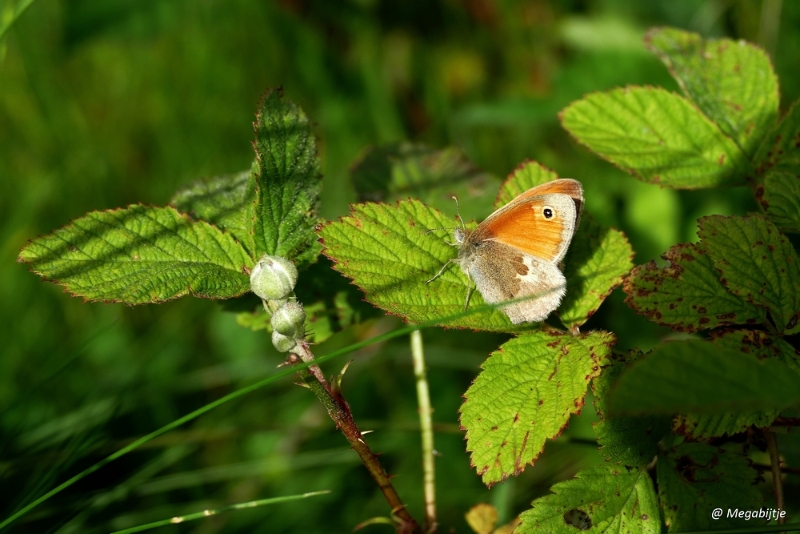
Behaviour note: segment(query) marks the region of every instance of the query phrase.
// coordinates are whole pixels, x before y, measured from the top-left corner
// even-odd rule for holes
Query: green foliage
[[[307,117],[297,105],[282,98],[282,90],[267,92],[260,105],[254,125],[256,157],[256,195],[254,228],[257,256],[268,254],[290,258],[300,266],[314,261],[319,252],[313,231],[317,223],[318,198],[321,181],[316,151],[316,143]]]
[[[351,176],[359,201],[386,202],[412,197],[439,209],[453,205],[452,197],[456,196],[461,202],[462,215],[486,213],[490,210],[494,200],[494,185],[500,183],[497,178],[479,169],[467,158],[462,149],[455,147],[449,147],[438,150],[420,143],[401,142],[368,148],[351,170]]]
[[[577,531],[584,531],[589,533],[626,532],[633,534],[656,534],[662,531],[658,503],[652,481],[646,470],[621,468],[610,466],[599,466],[579,473],[575,479],[555,484],[551,489],[554,494],[534,500],[532,509],[521,514],[522,524],[514,531],[520,534],[546,532],[556,534],[572,534]]]
[[[632,268],[633,249],[622,231],[599,224],[589,214],[584,213],[565,260],[565,275],[568,281],[566,296],[558,311],[561,321],[568,327],[577,327],[585,323],[597,310],[613,289],[621,284],[625,276]],[[558,178],[556,173],[535,162],[526,162],[518,167],[503,185],[496,201],[495,208],[503,206],[520,194],[533,187]]]
[[[759,216],[743,218],[714,216],[700,219],[698,234],[707,247],[709,256],[722,277],[721,279],[731,292],[742,298],[747,302],[767,310],[769,318],[779,332],[790,334],[800,330],[800,259],[786,237],[768,220]]]
[[[256,249],[252,229],[254,218],[255,184],[251,172],[246,171],[237,174],[225,175],[195,182],[177,192],[170,202],[175,208],[198,220],[206,221],[231,234],[245,247],[251,257],[256,257]]]
[[[772,222],[786,232],[800,233],[800,178],[795,174],[778,170],[768,172],[764,178],[763,191],[761,202],[766,210],[766,214]]]
[[[752,44],[742,41],[737,42],[730,39],[703,39],[700,35],[672,28],[659,28],[647,32],[645,43],[667,66],[685,94],[705,115],[718,125],[724,134],[733,139],[746,157],[751,157],[758,148],[763,133],[772,127],[777,118],[779,101],[778,81],[769,58],[763,50]]]
[[[610,333],[594,332],[575,337],[558,331],[542,330],[521,336],[504,344],[483,363],[481,373],[465,394],[466,401],[461,408],[461,423],[467,432],[467,449],[472,452],[472,463],[486,484],[490,485],[523,471],[526,464],[531,463],[540,455],[547,438],[553,438],[562,432],[571,414],[577,414],[583,406],[588,383],[599,371],[609,354],[615,340]]]
[[[798,375],[787,365],[775,357],[761,360],[752,355],[731,348],[717,341],[686,340],[662,344],[631,367],[616,383],[610,399],[610,407],[614,412],[631,414],[644,413],[689,413],[721,414],[735,411],[772,410],[800,405],[800,391],[797,387]]]
[[[728,518],[725,512],[719,519],[712,518],[710,511],[720,507],[727,513],[726,507],[743,510],[756,510],[762,507],[763,499],[756,485],[759,475],[747,459],[733,452],[699,443],[684,443],[668,450],[660,456],[657,468],[659,484],[659,496],[667,525],[672,532],[751,527],[762,524],[763,520],[754,519]]]
[[[244,272],[251,260],[246,251],[229,235],[202,221],[194,221],[171,208],[157,208],[135,205],[123,209],[89,213],[61,229],[33,241],[20,252],[19,260],[29,263],[36,273],[65,287],[71,294],[95,301],[110,301],[134,304],[161,302],[189,294],[206,298],[228,298],[242,294],[249,289],[249,278]]]
[[[672,247],[661,257],[668,263],[661,269],[654,261],[634,268],[624,285],[624,291],[628,294],[626,302],[639,313],[652,321],[678,331],[693,332],[704,329],[730,325],[739,325],[761,323],[765,317],[764,311],[729,291],[721,281],[719,273],[714,267],[712,258],[708,255],[705,244],[679,244]]]
[[[467,277],[453,265],[431,284],[424,283],[452,258],[454,250],[439,236],[426,230],[452,224],[442,213],[415,200],[406,200],[393,205],[366,203],[353,206],[351,215],[326,225],[318,231],[325,248],[324,253],[335,262],[335,268],[353,280],[365,293],[369,301],[391,313],[402,316],[413,322],[423,322],[456,314],[464,309],[465,298],[469,289]],[[515,328],[499,309],[491,309],[449,321],[445,325],[497,331],[511,331]],[[470,307],[484,305],[480,295],[475,293],[470,300]]]
[[[602,420],[593,425],[599,443],[602,447],[599,452],[606,460],[628,466],[645,467],[653,461],[657,452],[657,445],[670,429],[670,420],[666,416],[615,416],[608,411],[608,399],[612,386],[629,365],[641,357],[641,351],[632,351],[627,355],[612,355],[609,365],[604,368],[601,374],[593,379],[592,388],[595,398],[595,408]]]
[[[456,314],[462,310],[470,284],[465,274],[455,266],[448,266],[441,276],[426,284],[449,261],[454,259],[455,249],[443,238],[430,230],[453,225],[441,213],[414,200],[398,202],[395,206],[367,203],[352,206],[352,215],[326,225],[319,232],[325,247],[325,254],[336,262],[336,269],[354,280],[365,292],[368,300],[387,311],[404,317],[413,322],[422,322]],[[563,309],[562,319],[567,326],[579,326],[586,321],[630,269],[631,248],[623,234],[590,221],[579,227],[575,240],[579,245],[567,260],[568,292]],[[515,170],[502,186],[496,208],[523,191],[552,179],[556,175],[534,162],[528,162]],[[450,321],[445,325],[497,331],[517,331],[531,327],[513,325],[499,309],[478,312]],[[476,291],[470,298],[469,308],[477,308],[485,304]]]
[[[157,302],[186,294],[224,299],[248,291],[246,271],[263,251],[289,256],[302,266],[296,297],[307,306],[309,339],[335,348],[376,334],[396,322],[374,319],[387,311],[411,322],[428,321],[477,331],[428,331],[426,337],[441,462],[437,468],[449,491],[439,493],[442,531],[487,490],[459,458],[465,447],[456,423],[457,404],[471,379],[460,415],[474,466],[489,486],[538,462],[517,481],[516,496],[506,483],[489,491],[507,521],[557,477],[579,471],[522,514],[521,532],[660,532],[662,518],[672,531],[716,527],[708,512],[725,501],[758,508],[758,476],[747,460],[753,439],[797,405],[798,256],[784,232],[800,230],[797,105],[778,124],[778,80],[764,51],[750,44],[664,28],[649,31],[645,43],[669,68],[684,96],[649,86],[668,82],[651,73],[639,47],[612,37],[637,35],[642,21],[560,13],[554,1],[531,23],[567,54],[531,53],[527,38],[529,14],[510,4],[484,15],[446,2],[424,7],[447,27],[439,44],[391,7],[353,4],[341,9],[313,2],[301,10],[277,4],[227,4],[222,11],[178,1],[168,4],[71,2],[51,27],[28,17],[36,39],[0,49],[5,94],[17,94],[1,109],[2,175],[25,177],[25,187],[3,184],[2,211],[21,226],[5,233],[9,260],[20,242],[96,205],[122,205],[145,194],[165,199],[184,176],[213,175],[176,193],[169,208],[140,207],[91,213],[25,247],[19,258],[87,300]],[[22,506],[93,454],[98,435],[142,436],[201,398],[217,398],[284,360],[264,350],[265,338],[236,330],[232,320],[183,300],[154,312],[110,306],[83,307],[32,288],[3,323],[16,332],[3,357],[2,424],[6,488],[30,484],[8,508]],[[342,439],[320,421],[304,390],[288,387],[262,402],[256,400],[198,422],[191,440],[214,439],[214,453],[172,464],[170,448],[135,475],[110,473],[114,493],[100,493],[64,529],[105,531],[137,524],[155,502],[183,514],[167,491],[151,491],[143,512],[127,499],[117,511],[104,504],[163,469],[170,484],[203,487],[231,502],[256,499],[239,493],[303,494],[313,483],[336,489],[318,504],[219,527],[235,533],[268,523],[278,531],[315,529],[335,516],[338,531],[382,510],[367,499],[350,451],[324,448]],[[469,303],[471,315],[441,320],[462,311],[470,283],[455,264],[425,285],[456,253],[446,232],[427,229],[453,226],[451,195],[458,194],[465,219],[483,217],[528,188],[558,177],[539,163],[522,163],[496,193],[501,175],[529,156],[585,183],[588,207],[563,264],[569,292],[548,325],[512,326],[500,310],[484,308],[477,292]],[[416,412],[403,394],[414,387],[402,364],[406,344],[382,343],[353,364],[343,391],[357,414],[380,430],[369,438],[404,476],[394,479],[413,512],[419,506],[415,433],[393,432]],[[645,262],[665,236],[683,235],[700,215],[752,210],[741,191],[678,192],[629,187],[618,173],[556,131],[555,111],[587,91],[597,91],[569,105],[560,116],[565,127],[592,152],[646,181],[681,190],[750,184],[765,216],[702,218],[699,242],[674,245],[659,262],[637,267],[624,283],[628,304],[650,324],[608,297],[632,268],[633,247]],[[282,80],[320,123],[322,162],[307,116],[277,90],[264,96],[256,121],[256,160],[251,172],[224,174],[251,162],[236,102],[251,102],[248,90]],[[125,88],[129,77],[147,87],[158,71],[171,92],[155,95],[69,94],[77,85]],[[328,186],[322,197],[325,216],[343,214],[346,200],[398,202],[354,205],[350,215],[319,230],[331,259],[320,258],[315,234],[322,168]],[[250,294],[225,301],[243,326],[268,330],[268,316]],[[124,313],[123,326],[77,349],[93,314]],[[600,421],[593,425],[606,465],[584,469],[596,460],[583,403],[590,381]],[[663,327],[710,338],[672,340],[649,353],[612,354],[611,345],[650,347],[665,335]],[[159,35],[172,16],[183,35],[215,35],[207,47]],[[120,409],[99,423],[88,421],[76,400]],[[70,62],[31,68],[16,55],[27,49],[42,57],[70,57]],[[65,51],[42,53],[38,36],[50,33],[63,27]],[[71,375],[56,375],[59,388],[42,387],[52,374],[39,365],[46,353]],[[24,470],[52,456],[57,467],[41,479]],[[65,507],[60,501],[23,528],[34,531]],[[205,461],[226,472],[205,478],[201,467],[189,477],[180,471]],[[786,465],[797,463],[789,432],[781,450]],[[19,400],[34,384],[49,395],[31,395],[30,409]],[[725,16],[726,21],[747,20],[744,3]],[[538,460],[548,439],[554,439],[552,463]],[[42,455],[63,434],[72,446]],[[347,172],[357,153],[367,142],[378,142]],[[65,194],[83,201],[53,212]],[[194,11],[204,13],[211,26],[192,23]],[[421,138],[445,150],[395,139]],[[82,26],[78,12],[95,14],[94,23]],[[135,60],[137,77],[116,66]],[[149,193],[135,188],[148,181],[159,185]],[[170,64],[171,50],[190,51]],[[16,281],[0,283],[5,298]],[[712,439],[724,449],[691,442]],[[499,34],[504,46],[487,49]]]
[[[628,87],[601,93],[593,93],[567,107],[561,114],[562,124],[577,140],[602,157],[644,181],[674,188],[691,189],[743,184],[747,169],[747,163],[735,142],[724,134],[718,126],[701,113],[686,99],[659,88]]]

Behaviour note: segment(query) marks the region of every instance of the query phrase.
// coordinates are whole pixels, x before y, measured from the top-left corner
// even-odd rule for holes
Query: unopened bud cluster
[[[272,312],[271,325],[273,330],[272,337],[273,344],[278,351],[283,352],[293,351],[304,336],[304,329],[306,314],[301,304],[289,298],[292,294],[297,281],[298,274],[295,265],[283,257],[264,255],[253,268],[250,276],[251,290],[265,302],[265,307]]]

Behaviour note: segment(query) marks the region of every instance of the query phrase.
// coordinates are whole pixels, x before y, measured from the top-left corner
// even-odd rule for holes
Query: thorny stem
[[[425,516],[425,533],[433,533],[437,531],[435,484],[434,453],[434,445],[432,423],[432,410],[430,400],[429,388],[427,380],[421,331],[416,330],[411,333],[411,348],[418,399],[422,446]]]
[[[299,372],[305,382],[326,408],[330,417],[342,432],[365,466],[381,490],[392,510],[392,515],[398,523],[397,528],[397,533],[417,533],[421,532],[420,526],[406,509],[399,496],[391,483],[390,478],[376,456],[365,442],[353,418],[349,406],[338,391],[334,392],[325,380],[320,380],[310,367]],[[295,352],[304,362],[313,361],[314,357],[306,341],[301,339]]]
[[[778,450],[777,439],[775,434],[766,429],[764,433],[770,457],[774,491],[776,500],[776,509],[781,510],[785,509],[783,490],[781,476],[780,456]],[[779,517],[776,521],[780,524],[785,524],[785,517]]]

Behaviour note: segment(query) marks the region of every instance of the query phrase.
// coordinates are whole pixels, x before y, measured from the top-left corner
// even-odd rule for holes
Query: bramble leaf
[[[733,140],[722,133],[720,129],[684,98],[659,88],[628,87],[588,95],[565,108],[560,115],[562,124],[577,140],[602,157],[644,181],[668,187],[690,189],[743,184],[749,167],[748,162]]]
[[[685,93],[700,109],[704,114],[718,125],[725,134],[734,139],[747,156],[752,156],[764,135],[777,120],[779,102],[778,81],[767,54],[755,45],[742,41],[737,42],[729,39],[703,39],[700,35],[673,28],[655,28],[646,34],[645,43],[666,65]]]
[[[761,205],[766,209],[766,214],[772,222],[786,232],[800,233],[800,177],[796,171],[792,173],[778,170],[768,172],[764,178],[760,199]]]
[[[247,250],[251,257],[255,258],[255,243],[253,237],[253,226],[255,222],[255,182],[251,171],[245,171],[240,173],[220,176],[204,180],[199,180],[176,192],[169,204],[198,220],[206,221],[233,235]]]
[[[775,125],[764,139],[754,158],[754,166],[757,176],[762,176],[770,170],[783,170],[795,174],[800,166],[800,104],[795,102],[781,121]]]
[[[522,522],[515,532],[519,534],[530,534],[546,532],[550,534],[572,534],[581,531],[591,534],[598,534],[614,532],[634,534],[657,534],[661,532],[661,524],[656,493],[651,479],[645,469],[628,469],[604,465],[596,467],[579,472],[574,479],[555,484],[550,490],[554,493],[533,501],[531,509],[522,513],[520,517]]]
[[[314,261],[320,252],[313,229],[319,221],[317,213],[321,180],[314,136],[307,117],[297,105],[282,98],[282,90],[267,92],[260,105],[254,125],[256,158],[255,242],[257,255],[270,254],[285,257],[293,261],[300,267]]]
[[[657,452],[657,444],[670,429],[670,418],[663,416],[615,416],[607,414],[607,396],[614,382],[631,363],[641,357],[641,351],[631,351],[627,356],[612,354],[611,365],[603,367],[601,374],[592,380],[592,389],[595,398],[594,405],[601,420],[592,425],[601,445],[600,454],[608,461],[617,462],[627,466],[646,466],[652,462]]]
[[[621,231],[604,227],[595,221],[588,213],[584,213],[564,262],[565,266],[564,271],[568,282],[566,296],[557,312],[564,325],[568,327],[580,326],[590,318],[615,287],[621,284],[625,275],[631,270],[633,253],[630,243]],[[528,189],[559,178],[556,173],[534,161],[527,161],[514,170],[501,188],[495,207],[500,208]]]
[[[609,396],[609,409],[616,414],[666,414],[681,413],[720,414],[779,409],[800,405],[800,389],[797,385],[799,375],[783,362],[773,358],[763,360],[716,342],[696,340],[685,340],[663,344],[628,368],[616,382]]]
[[[449,265],[441,275],[429,284],[424,283],[435,275],[454,255],[455,250],[440,236],[426,231],[430,228],[440,228],[452,223],[440,212],[415,200],[408,200],[392,205],[366,203],[352,206],[351,215],[325,225],[318,231],[325,248],[324,253],[335,262],[335,269],[352,279],[365,293],[368,301],[389,312],[403,317],[412,322],[422,322],[462,312],[470,284],[458,265]],[[531,326],[515,327],[500,309],[488,309],[443,324],[447,326],[499,331],[517,331]],[[470,308],[481,306],[484,302],[479,292],[474,291],[469,302]]]
[[[519,195],[532,188],[542,184],[548,182],[558,179],[560,177],[553,171],[535,161],[525,161],[516,168],[512,172],[502,185],[495,201],[494,208],[497,209],[507,204]]]
[[[622,284],[624,278],[632,268],[633,250],[624,233],[616,229],[606,227],[598,223],[588,214],[584,213],[581,223],[565,260],[564,272],[568,282],[566,295],[557,312],[562,322],[568,327],[580,326],[588,320],[616,287]]]
[[[761,323],[764,319],[764,311],[729,292],[720,280],[719,272],[715,268],[702,243],[696,244],[678,244],[671,248],[661,257],[669,263],[661,269],[654,261],[634,268],[622,287],[627,295],[626,303],[638,313],[657,323],[679,331],[693,332],[727,325]]]
[[[34,272],[65,287],[66,291],[92,301],[110,301],[131,304],[156,303],[189,294],[205,298],[231,298],[249,290],[249,277],[242,271],[253,263],[246,251],[232,236],[205,222],[192,220],[174,209],[133,205],[123,209],[91,212],[49,235],[34,239],[20,252],[19,261],[29,263]]]
[[[439,209],[455,207],[452,197],[456,196],[460,200],[461,215],[465,218],[485,216],[490,212],[499,181],[496,177],[481,171],[468,159],[460,148],[454,147],[435,149],[420,143],[399,142],[377,147],[370,147],[353,167],[351,174],[359,201],[388,202],[412,197]]]
[[[547,439],[559,435],[567,423],[570,415],[579,413],[583,405],[588,383],[599,372],[615,340],[611,333],[595,331],[575,337],[559,331],[543,330],[520,336],[505,343],[483,363],[481,373],[465,394],[466,401],[461,408],[461,425],[466,429],[467,447],[472,453],[472,463],[488,486],[523,471],[526,464],[533,462],[541,452]]]
[[[751,426],[765,427],[771,424],[780,412],[776,409],[708,415],[690,414],[676,416],[673,421],[673,430],[678,433],[695,439],[731,435],[742,432]],[[717,346],[755,356],[760,360],[774,358],[784,363],[796,372],[800,371],[800,360],[790,345],[781,338],[776,338],[763,331],[757,330],[728,330],[712,332],[711,337]]]
[[[767,309],[778,330],[789,333],[798,329],[798,320],[800,316],[800,259],[786,237],[769,221],[761,216],[737,217],[709,216],[699,219],[699,236],[715,266],[722,274],[723,282],[732,293],[743,298],[749,303]]]
[[[758,473],[752,468],[748,459],[731,451],[699,443],[683,443],[661,455],[657,464],[658,492],[669,530],[678,532],[701,530],[711,530],[760,525],[764,523],[753,517],[749,520],[730,518],[724,512],[720,518],[713,518],[711,513],[714,508],[748,510],[758,510],[764,503],[757,485]]]

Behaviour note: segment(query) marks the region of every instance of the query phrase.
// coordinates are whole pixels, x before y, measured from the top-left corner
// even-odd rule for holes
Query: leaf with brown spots
[[[658,490],[667,525],[671,532],[694,531],[761,526],[765,521],[754,518],[749,520],[728,518],[726,512],[717,520],[711,518],[711,512],[714,508],[748,510],[758,510],[764,502],[756,483],[759,478],[748,459],[734,452],[698,443],[684,443],[667,451],[660,456],[657,464]]]
[[[533,501],[531,509],[522,513],[520,517],[522,522],[515,532],[519,534],[574,534],[581,531],[595,533],[660,534],[661,524],[657,496],[651,478],[645,469],[629,469],[606,465],[600,465],[578,473],[574,479],[556,484],[551,488],[552,494]]]
[[[627,356],[613,354],[611,365],[603,367],[601,374],[592,380],[592,389],[595,399],[594,404],[601,421],[592,424],[601,448],[599,452],[606,460],[628,466],[646,466],[653,461],[657,451],[657,444],[670,429],[670,418],[665,416],[615,416],[607,413],[607,395],[615,381],[629,365],[641,356],[641,351],[630,351]]]
[[[760,198],[761,204],[766,209],[766,214],[775,225],[787,232],[800,233],[800,176],[796,172],[788,172],[774,169],[766,174],[763,184],[763,193]]]
[[[645,38],[645,45],[660,57],[688,97],[729,136],[733,138],[747,156],[752,156],[764,135],[773,125],[777,119],[779,100],[777,76],[765,51],[750,43],[728,39],[703,39],[700,35],[673,28],[656,28],[649,31]]]
[[[781,121],[775,125],[763,141],[753,160],[756,177],[762,177],[771,170],[783,170],[795,174],[800,164],[800,104],[795,102]]]
[[[800,259],[786,237],[768,220],[761,216],[737,217],[709,216],[699,219],[699,235],[706,248],[715,268],[722,274],[722,279],[728,290],[751,304],[767,310],[776,329],[787,334],[800,331]]]
[[[540,454],[547,439],[557,437],[564,428],[571,414],[578,414],[583,406],[588,383],[598,373],[614,342],[613,334],[597,331],[575,337],[558,331],[543,330],[523,335],[506,343],[482,364],[483,370],[465,394],[466,400],[461,409],[461,425],[467,432],[467,447],[472,453],[472,463],[487,485],[501,481],[510,475],[519,473]]]
[[[702,244],[678,244],[671,248],[661,257],[669,263],[662,268],[652,261],[634,269],[622,287],[627,294],[626,304],[651,321],[678,331],[692,332],[728,325],[759,323],[764,320],[764,311],[727,290]]]

